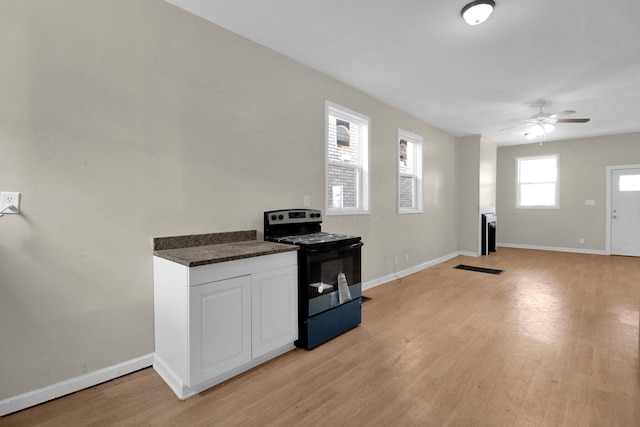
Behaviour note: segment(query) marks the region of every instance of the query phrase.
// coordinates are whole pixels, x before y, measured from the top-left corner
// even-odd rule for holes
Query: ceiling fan
[[[538,136],[544,137],[555,129],[555,125],[559,123],[585,123],[590,121],[590,118],[561,118],[564,116],[577,113],[572,110],[566,110],[553,114],[544,113],[544,107],[541,106],[538,113],[533,115],[527,119],[510,119],[514,121],[522,122],[514,126],[500,130],[503,131],[523,127],[529,127],[524,134],[528,138],[532,139]]]

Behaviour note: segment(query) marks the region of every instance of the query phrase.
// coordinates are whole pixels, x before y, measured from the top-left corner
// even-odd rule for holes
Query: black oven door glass
[[[301,286],[306,286],[306,293],[308,305],[307,313],[301,313],[310,317],[314,315],[340,305],[342,295],[342,304],[361,297],[361,242],[350,245],[329,249],[313,249],[307,251],[307,281],[301,282]],[[342,273],[345,277],[348,287],[348,293],[339,289],[338,278]]]

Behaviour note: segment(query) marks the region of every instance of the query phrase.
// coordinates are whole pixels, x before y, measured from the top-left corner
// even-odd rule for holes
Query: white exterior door
[[[611,210],[610,215],[611,239],[610,243],[611,253],[615,255],[640,256],[640,168],[636,169],[614,169],[611,173]]]

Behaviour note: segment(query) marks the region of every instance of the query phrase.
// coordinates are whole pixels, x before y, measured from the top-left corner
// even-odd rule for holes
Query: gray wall
[[[605,251],[606,212],[606,166],[640,164],[640,134],[630,134],[598,137],[558,142],[549,142],[498,148],[497,193],[497,239],[499,243],[515,245],[549,247],[590,251]],[[538,210],[516,209],[516,157],[549,154],[559,153],[560,209]],[[586,199],[595,200],[595,206],[584,205]],[[585,240],[585,244],[579,244],[580,237]]]
[[[458,236],[459,249],[466,253],[473,254],[477,254],[478,248],[478,239],[480,192],[480,176],[479,172],[480,158],[480,143],[481,139],[479,135],[462,138],[457,139],[457,185],[456,189],[457,197],[457,216],[459,225]]]
[[[497,168],[497,144],[482,137],[480,141],[479,168],[479,197],[480,213],[495,212],[496,206],[496,190]]]
[[[47,1],[2,1],[0,5],[0,101],[0,190],[22,192],[22,214],[0,217],[0,399],[11,397],[153,352],[151,238],[160,236],[253,229],[262,230],[261,215],[264,210],[302,206],[304,196],[309,194],[313,208],[324,207],[324,106],[327,99],[371,117],[372,215],[325,218],[325,230],[363,235],[363,280],[369,281],[456,251],[455,138],[336,81],[159,0]],[[398,127],[424,136],[424,215],[397,215],[396,135]],[[393,255],[399,255],[400,263],[394,266]]]
[[[458,215],[459,227],[458,233],[459,243],[459,250],[469,255],[480,255],[481,224],[480,213],[495,212],[496,208],[496,165],[497,147],[495,143],[477,135],[457,139],[457,187]]]

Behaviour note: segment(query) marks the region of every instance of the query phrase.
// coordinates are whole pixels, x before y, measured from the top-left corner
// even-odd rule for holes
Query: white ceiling
[[[578,113],[565,118],[591,117],[587,124],[560,124],[546,137],[548,141],[640,131],[640,0],[496,0],[495,12],[483,25],[469,26],[461,19],[460,10],[469,0],[312,0],[166,0],[171,3],[344,82],[438,128],[457,136],[481,134],[501,145],[532,143],[523,136],[524,129],[500,130],[514,125],[513,118],[526,118],[536,113],[541,102],[545,102],[547,114],[572,109]]]

